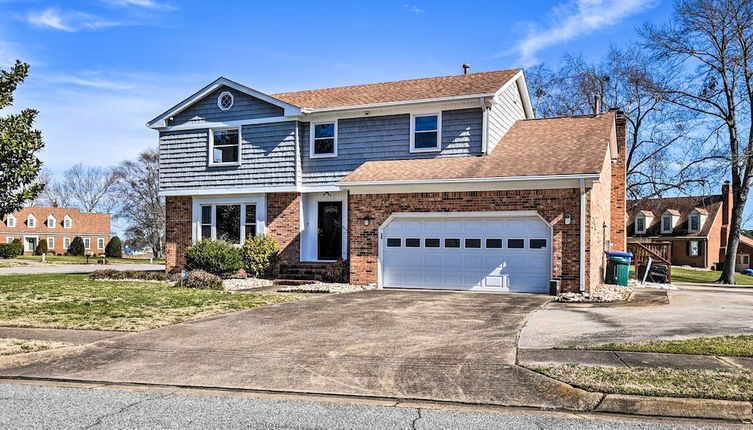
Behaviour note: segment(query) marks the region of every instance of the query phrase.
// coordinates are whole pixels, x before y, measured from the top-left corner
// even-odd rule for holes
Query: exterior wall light
[[[363,217],[364,226],[369,226],[372,219],[375,219],[373,218],[368,216],[364,216],[366,217]]]
[[[564,223],[567,225],[571,224],[572,220],[572,217],[570,213],[566,213],[564,217]]]

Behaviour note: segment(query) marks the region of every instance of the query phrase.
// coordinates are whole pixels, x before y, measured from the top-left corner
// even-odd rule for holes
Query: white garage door
[[[380,253],[381,257],[382,285],[387,288],[427,288],[434,289],[510,291],[544,293],[548,292],[548,282],[551,278],[551,230],[547,223],[537,216],[506,216],[502,217],[472,216],[459,217],[455,213],[453,217],[425,216],[392,219],[382,230]]]

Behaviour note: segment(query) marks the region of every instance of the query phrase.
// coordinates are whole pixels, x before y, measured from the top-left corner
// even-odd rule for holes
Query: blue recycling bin
[[[609,251],[607,252],[606,252],[608,260],[609,259],[613,257],[622,258],[626,260],[627,260],[627,265],[629,266],[630,265],[632,260],[633,254],[629,252],[613,251]]]

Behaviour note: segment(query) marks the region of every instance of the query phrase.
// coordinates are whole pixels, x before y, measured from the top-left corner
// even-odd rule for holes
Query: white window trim
[[[699,214],[691,214],[688,219],[688,232],[691,233],[699,232],[701,228],[701,215]],[[694,218],[695,217],[699,218],[698,219],[698,228],[693,230],[692,225],[692,218]]]
[[[83,238],[83,241],[84,247],[86,250],[91,249],[91,239],[89,238]]]
[[[442,148],[442,111],[438,112],[415,114],[411,114],[410,121],[410,153],[440,152]],[[415,148],[415,119],[418,117],[425,117],[428,116],[437,116],[437,148]]]
[[[208,165],[213,167],[232,166],[241,166],[242,154],[241,152],[242,148],[242,125],[237,127],[229,127],[213,128],[209,129],[208,146]],[[238,161],[234,162],[222,162],[218,163],[213,161],[214,137],[214,132],[219,131],[224,131],[227,130],[238,130]]]
[[[53,229],[56,228],[56,224],[57,222],[55,217],[51,215],[47,217],[47,226],[49,229]]]
[[[688,256],[692,257],[696,257],[700,256],[700,241],[698,240],[690,240],[688,246]],[[696,253],[694,254],[691,253],[692,245],[691,247],[692,242],[696,244]]]
[[[7,244],[14,243],[12,242],[16,239],[13,237],[6,237],[6,242]]]
[[[11,215],[10,214],[7,218],[7,226],[10,228],[15,228],[16,226],[16,222],[17,220],[15,216]]]
[[[662,215],[661,228],[661,233],[672,233],[673,229],[673,216],[671,215],[664,215],[663,217]],[[665,229],[664,223],[665,219],[669,219],[669,224],[670,228],[669,229]]]
[[[647,219],[645,215],[639,214],[635,219],[635,233],[638,234],[645,234],[647,229]],[[643,229],[641,230],[638,229],[638,219],[642,219],[643,221]]]
[[[67,237],[64,237],[63,240],[63,246],[65,251],[67,251],[70,247],[71,242],[71,238]]]
[[[217,98],[217,102],[218,108],[222,111],[227,111],[231,109],[233,107],[234,103],[234,95],[229,91],[224,91],[220,93],[220,94]],[[222,106],[221,102],[222,98],[226,95],[230,95],[231,101],[230,105],[226,109]]]
[[[105,249],[105,239],[103,238],[97,238],[97,249]],[[101,242],[101,247],[100,245]]]
[[[192,204],[192,221],[193,225],[192,232],[192,241],[195,242],[201,239],[201,207],[209,205],[218,205],[237,204],[241,205],[241,227],[244,227],[245,213],[245,205],[256,205],[256,236],[265,234],[266,230],[266,199],[264,194],[259,195],[237,196],[218,196],[202,198],[194,198]],[[212,209],[212,238],[216,238],[216,222],[215,220],[216,210]],[[246,238],[241,237],[241,245]],[[241,228],[241,235],[245,229]]]
[[[47,237],[46,240],[47,240],[48,250],[53,250],[55,247],[55,238],[53,237]]]
[[[72,219],[70,216],[66,215],[63,220],[63,228],[68,229],[72,228]]]
[[[26,252],[35,252],[36,248],[31,250],[27,249],[28,243],[26,239],[28,238],[32,238],[36,239],[36,246],[39,246],[39,236],[35,235],[25,235],[23,236],[22,245],[25,253]]]
[[[325,121],[311,122],[310,126],[310,130],[309,134],[310,140],[309,158],[332,158],[337,157],[338,153],[338,131],[339,125],[337,119],[330,121]],[[334,144],[333,153],[329,154],[314,154],[315,134],[315,126],[323,124],[334,124]]]
[[[30,228],[36,228],[37,226],[37,221],[36,217],[30,214],[31,215],[27,216],[27,226]],[[33,219],[33,223],[31,222]]]

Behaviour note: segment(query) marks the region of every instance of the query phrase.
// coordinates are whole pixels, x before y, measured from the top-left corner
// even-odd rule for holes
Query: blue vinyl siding
[[[284,116],[284,109],[256,98],[227,87],[221,87],[208,95],[183,111],[175,115],[173,119],[168,125],[173,126],[188,124],[198,124],[206,122],[215,122],[262,118]],[[223,91],[229,91],[234,97],[234,102],[231,108],[226,111],[222,111],[217,104],[217,98]]]

